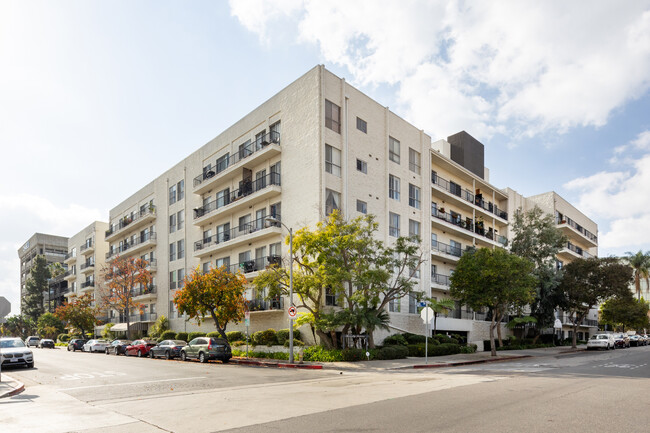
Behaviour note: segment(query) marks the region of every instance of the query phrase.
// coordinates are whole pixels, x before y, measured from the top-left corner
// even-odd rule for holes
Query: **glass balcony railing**
[[[138,245],[142,244],[151,240],[156,240],[156,233],[154,232],[148,233],[142,234],[133,240],[126,242],[121,245],[106,253],[106,259],[110,259],[112,257],[127,251]]]
[[[434,251],[454,256],[460,257],[462,253],[462,246],[451,246],[434,240],[431,244],[431,250]]]
[[[468,217],[464,219],[459,214],[453,213],[447,213],[442,210],[444,209],[439,209],[432,204],[431,215],[444,221],[472,232],[499,243],[505,246],[507,243],[507,237],[496,234],[491,227],[486,230],[482,221],[475,222],[473,219]]]

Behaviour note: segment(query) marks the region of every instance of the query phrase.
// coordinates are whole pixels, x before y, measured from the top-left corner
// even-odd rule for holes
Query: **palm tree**
[[[645,279],[648,286],[650,287],[650,251],[645,253],[641,249],[636,253],[626,252],[626,256],[624,259],[634,270],[634,278],[637,297],[639,300],[641,297],[641,289],[640,285],[641,279]]]
[[[433,310],[434,314],[434,321],[433,334],[436,335],[436,324],[438,315],[453,310],[455,307],[455,302],[451,299],[444,299],[438,300],[431,298],[429,301],[429,307]]]

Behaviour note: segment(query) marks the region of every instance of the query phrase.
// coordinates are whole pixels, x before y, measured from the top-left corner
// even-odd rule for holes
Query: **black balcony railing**
[[[86,281],[82,283],[81,284],[81,289],[87,288],[90,287],[94,287],[95,285],[94,281]]]
[[[94,261],[88,261],[90,262],[86,262],[80,265],[80,270],[83,270],[89,268],[96,266],[95,265]]]
[[[259,271],[266,269],[270,265],[281,265],[281,256],[266,256],[264,257],[258,258],[230,265],[229,271],[233,273],[240,271],[245,274],[247,273]]]
[[[431,279],[432,283],[433,283],[446,286],[450,286],[450,277],[446,275],[435,273],[436,274],[431,274]]]
[[[267,221],[267,217],[263,217],[224,232],[213,235],[212,236],[203,238],[203,240],[195,242],[194,247],[194,251],[202,250],[221,243],[227,242],[241,236],[247,235],[264,229],[270,227],[280,227],[280,222],[271,222]],[[280,215],[274,215],[273,219],[281,220]]]
[[[432,183],[439,186],[442,189],[452,194],[457,196],[470,203],[472,203],[481,208],[507,221],[508,217],[507,212],[506,212],[498,208],[497,205],[483,199],[482,194],[474,194],[470,191],[466,189],[462,189],[460,185],[440,177],[434,172],[432,172]]]
[[[507,242],[506,236],[497,235],[491,227],[485,230],[483,222],[476,222],[471,218],[468,217],[464,219],[458,214],[447,213],[438,208],[432,203],[431,215],[435,217],[457,226],[485,237],[491,240],[494,240],[505,246]]]
[[[64,261],[74,257],[76,257],[76,253],[70,252],[66,254],[65,253],[64,260]]]
[[[271,131],[247,145],[242,147],[237,151],[235,153],[226,155],[216,160],[215,166],[205,169],[203,173],[194,178],[193,184],[195,188],[205,181],[212,178],[233,165],[259,151],[265,148],[271,143],[278,144],[280,143],[280,133],[275,131]]]
[[[598,242],[598,237],[580,225],[570,218],[565,216],[561,217],[556,215],[556,224],[560,225],[561,224],[566,224],[570,226],[583,235],[592,241],[596,243]]]
[[[91,241],[86,243],[80,247],[80,252],[82,252],[92,247],[93,246],[93,242]]]
[[[436,241],[432,241],[431,246],[431,250],[450,255],[460,257],[462,253],[462,248],[459,246],[452,246]]]
[[[131,241],[123,243],[123,244],[106,253],[106,260],[116,255],[120,254],[129,250],[136,246],[152,240],[156,239],[156,232],[150,232],[142,234]]]
[[[64,278],[71,275],[75,275],[76,273],[75,269],[73,268],[68,270],[63,274]]]
[[[283,310],[284,306],[283,298],[279,297],[268,300],[264,299],[255,299],[249,302],[248,309],[253,312],[256,311]]]
[[[157,313],[144,313],[142,314],[137,314],[129,315],[129,319],[130,323],[139,322],[153,322],[157,320]]]
[[[138,212],[133,216],[126,216],[120,219],[117,224],[105,231],[105,237],[108,237],[115,233],[120,231],[134,222],[138,220],[151,215],[155,215],[156,208],[151,204],[147,209],[143,209]]]
[[[566,248],[585,258],[593,258],[594,256],[589,253],[581,248],[569,242],[567,242],[567,246]]]
[[[131,292],[131,296],[135,297],[150,294],[155,294],[157,291],[156,285],[151,284],[150,285],[141,287],[134,288]]]
[[[238,189],[233,191],[210,202],[201,207],[194,209],[194,219],[200,218],[213,211],[228,205],[249,195],[273,185],[281,185],[281,177],[279,173],[271,173],[253,181],[241,181]]]

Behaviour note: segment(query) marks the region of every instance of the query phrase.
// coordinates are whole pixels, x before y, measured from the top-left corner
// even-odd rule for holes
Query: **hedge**
[[[309,346],[304,349],[304,355],[303,359],[306,361],[325,362],[334,362],[343,361],[343,356],[341,350],[333,349],[326,349],[321,346]]]
[[[301,347],[305,345],[305,343],[301,341],[294,338],[294,347]],[[288,340],[284,342],[283,346],[288,348],[289,346],[289,340]]]
[[[232,331],[226,333],[227,338],[229,342],[241,341],[245,341],[246,340],[246,336],[243,332],[239,331]]]
[[[378,360],[405,359],[409,355],[409,351],[406,346],[396,345],[391,346],[385,346],[377,351],[374,358]]]
[[[460,353],[464,349],[457,344],[449,343],[444,343],[436,345],[428,345],[428,356],[439,356],[455,354]],[[405,348],[408,350],[408,356],[419,357],[425,357],[425,346],[424,342],[419,344],[415,344],[409,345]],[[466,353],[472,353],[471,351]]]
[[[177,338],[177,333],[173,331],[169,330],[167,330],[162,333],[160,337],[161,341],[164,340],[176,340]]]
[[[188,342],[198,337],[205,337],[208,335],[204,332],[190,332],[188,335]]]
[[[187,342],[189,341],[188,337],[188,333],[186,332],[178,332],[175,339],[180,340]]]
[[[70,339],[70,338],[69,334],[65,333],[62,333],[57,336],[57,340],[62,343],[67,343]]]
[[[361,349],[353,348],[350,348],[342,350],[342,356],[344,361],[351,362],[355,362],[359,361],[368,360],[365,354],[365,350]]]
[[[409,344],[407,340],[404,335],[400,334],[395,334],[385,338],[383,342],[383,346],[390,346],[397,345],[406,346]]]
[[[254,345],[263,345],[270,346],[274,345],[278,343],[276,332],[274,329],[268,329],[264,331],[258,331],[252,334],[252,340]]]

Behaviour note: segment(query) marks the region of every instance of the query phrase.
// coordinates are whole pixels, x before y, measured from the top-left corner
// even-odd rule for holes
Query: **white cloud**
[[[268,43],[274,40],[274,24],[289,17],[297,21],[295,41],[317,45],[325,61],[344,66],[351,74],[353,83],[360,86],[397,85],[401,113],[437,138],[465,129],[484,139],[506,127],[523,136],[533,136],[549,130],[562,133],[576,126],[603,126],[611,112],[628,101],[644,94],[650,86],[650,6],[649,1],[615,4],[604,1],[574,2],[441,2],[419,1],[403,2],[369,0],[350,2],[341,0],[319,1],[315,0],[270,2],[259,0],[230,0],[231,11],[245,27]]]

